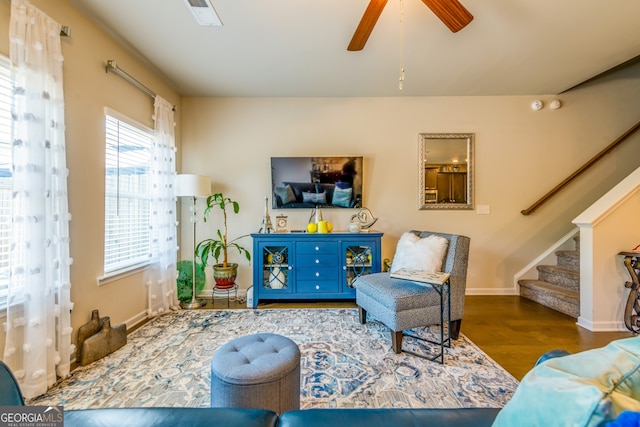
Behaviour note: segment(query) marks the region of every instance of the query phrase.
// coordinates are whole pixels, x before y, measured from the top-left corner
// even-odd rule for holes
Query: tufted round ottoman
[[[300,408],[300,352],[298,346],[290,339],[279,335],[268,333],[259,333],[238,338],[226,343],[216,351],[211,363],[211,407],[254,408],[268,409],[279,413]]]

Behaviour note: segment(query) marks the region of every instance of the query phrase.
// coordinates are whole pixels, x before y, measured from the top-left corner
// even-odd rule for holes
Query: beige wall
[[[594,291],[591,303],[586,312],[582,311],[583,306],[581,301],[581,314],[579,324],[585,323],[590,330],[627,330],[624,326],[624,312],[629,291],[624,285],[630,278],[629,274],[623,264],[623,258],[617,254],[622,251],[628,251],[640,243],[640,228],[638,224],[638,214],[640,207],[640,191],[636,191],[630,198],[626,200],[614,211],[590,230],[592,238],[593,256],[593,266],[590,270],[589,283]],[[585,233],[581,230],[581,236]]]
[[[104,107],[109,107],[152,128],[153,99],[115,75],[105,73],[105,61],[114,58],[123,69],[170,102],[177,105],[177,145],[180,139],[180,99],[177,93],[152,71],[117,44],[64,0],[32,0],[32,3],[61,24],[71,26],[72,38],[63,38],[64,73],[67,162],[70,172],[68,184],[70,211],[72,215],[70,226],[71,241],[70,248],[74,261],[71,267],[71,295],[74,306],[71,323],[75,331],[90,318],[91,309],[99,309],[102,316],[110,316],[113,325],[141,316],[146,306],[146,292],[139,274],[98,287],[96,278],[103,274],[104,176]],[[10,12],[10,2],[0,0],[0,54],[8,56],[9,48],[7,35]],[[4,336],[0,341],[3,347]]]
[[[623,78],[560,96],[565,106],[558,110],[533,111],[529,106],[534,99],[552,100],[553,96],[381,98],[344,99],[340,98],[258,98],[183,98],[183,170],[211,176],[216,191],[221,190],[241,203],[241,213],[232,220],[232,236],[258,230],[264,209],[264,197],[270,194],[270,156],[363,155],[365,159],[365,203],[379,219],[374,228],[384,232],[383,255],[392,258],[397,240],[406,229],[422,229],[464,234],[471,237],[468,294],[507,294],[516,292],[513,281],[516,273],[575,226],[570,221],[612,186],[638,166],[639,134],[532,215],[524,216],[520,213],[640,119],[637,106],[639,88],[636,81]],[[491,206],[491,215],[479,215],[474,211],[418,211],[418,135],[422,132],[475,132],[476,204]],[[308,210],[270,211],[272,216],[280,212],[289,215],[290,228],[304,228],[310,214]],[[323,215],[344,230],[353,211],[324,210]],[[248,263],[237,258],[242,265],[238,282],[243,289],[251,285],[251,270]],[[214,232],[215,220],[199,225],[198,240]]]
[[[365,155],[365,204],[380,218],[375,228],[384,232],[383,256],[391,257],[401,232],[411,228],[461,233],[471,237],[469,293],[513,293],[513,274],[571,228],[571,219],[637,166],[639,135],[607,158],[549,204],[527,218],[519,213],[640,118],[637,109],[638,83],[626,77],[561,96],[565,106],[559,110],[532,111],[529,106],[533,99],[551,100],[552,96],[408,98],[219,99],[182,98],[158,75],[126,51],[63,0],[31,0],[59,23],[71,26],[72,38],[63,39],[70,208],[73,217],[71,227],[73,326],[75,330],[88,319],[93,308],[110,317],[113,324],[140,319],[146,309],[146,294],[140,274],[99,287],[95,279],[102,274],[104,157],[103,108],[108,106],[151,127],[152,99],[118,77],[104,72],[105,60],[114,59],[133,76],[177,106],[177,145],[184,141],[180,163],[184,172],[211,175],[215,190],[221,190],[241,203],[241,213],[230,222],[232,236],[258,230],[264,211],[264,197],[270,193],[270,156],[304,155]],[[474,212],[418,211],[417,134],[423,132],[472,132],[476,134],[476,204],[490,205],[491,215],[478,215]],[[324,215],[340,229],[345,229],[352,211],[326,211]],[[304,227],[309,211],[288,211],[290,227]],[[241,261],[240,284],[243,289],[251,284],[250,264]],[[0,1],[0,27],[8,28],[10,6]],[[198,240],[212,234],[215,220],[199,225]],[[6,31],[0,31],[0,53],[7,55],[9,50]],[[190,224],[181,228],[184,246],[192,246]]]
[[[593,331],[627,330],[624,323],[624,311],[630,291],[624,286],[630,279],[629,273],[623,265],[623,257],[618,253],[631,250],[640,243],[640,228],[638,224],[638,212],[640,212],[640,167],[618,184],[575,219],[573,223],[580,227],[580,314],[577,324]]]

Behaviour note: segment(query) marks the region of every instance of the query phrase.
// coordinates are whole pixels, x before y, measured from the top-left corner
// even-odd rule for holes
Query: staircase
[[[521,296],[534,301],[575,318],[580,316],[580,267],[579,263],[580,257],[579,235],[574,238],[575,250],[560,250],[555,252],[557,265],[537,265],[538,278],[534,280],[528,279],[518,280]]]

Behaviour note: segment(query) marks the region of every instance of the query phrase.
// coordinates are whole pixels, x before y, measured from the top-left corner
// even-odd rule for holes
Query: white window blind
[[[106,148],[105,157],[106,163],[105,186],[105,234],[104,267],[105,275],[137,267],[147,262],[149,253],[149,225],[151,150],[154,132],[132,122],[106,114]]]
[[[10,267],[9,262],[11,235],[11,214],[12,210],[11,199],[12,156],[11,147],[12,119],[12,94],[13,83],[10,68],[10,63],[7,58],[0,56],[0,307],[6,307]]]

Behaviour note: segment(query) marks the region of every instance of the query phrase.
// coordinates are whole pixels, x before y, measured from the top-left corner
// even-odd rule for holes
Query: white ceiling
[[[358,52],[348,52],[346,48],[369,0],[211,0],[223,23],[223,27],[199,27],[183,0],[69,0],[163,74],[179,93],[186,96],[282,96],[293,97],[528,95],[558,93],[630,59],[640,55],[640,0],[460,0],[474,16],[474,21],[458,33],[451,33],[420,0],[403,0],[405,82],[403,90],[398,89],[401,52],[400,0],[389,1],[364,49]]]

